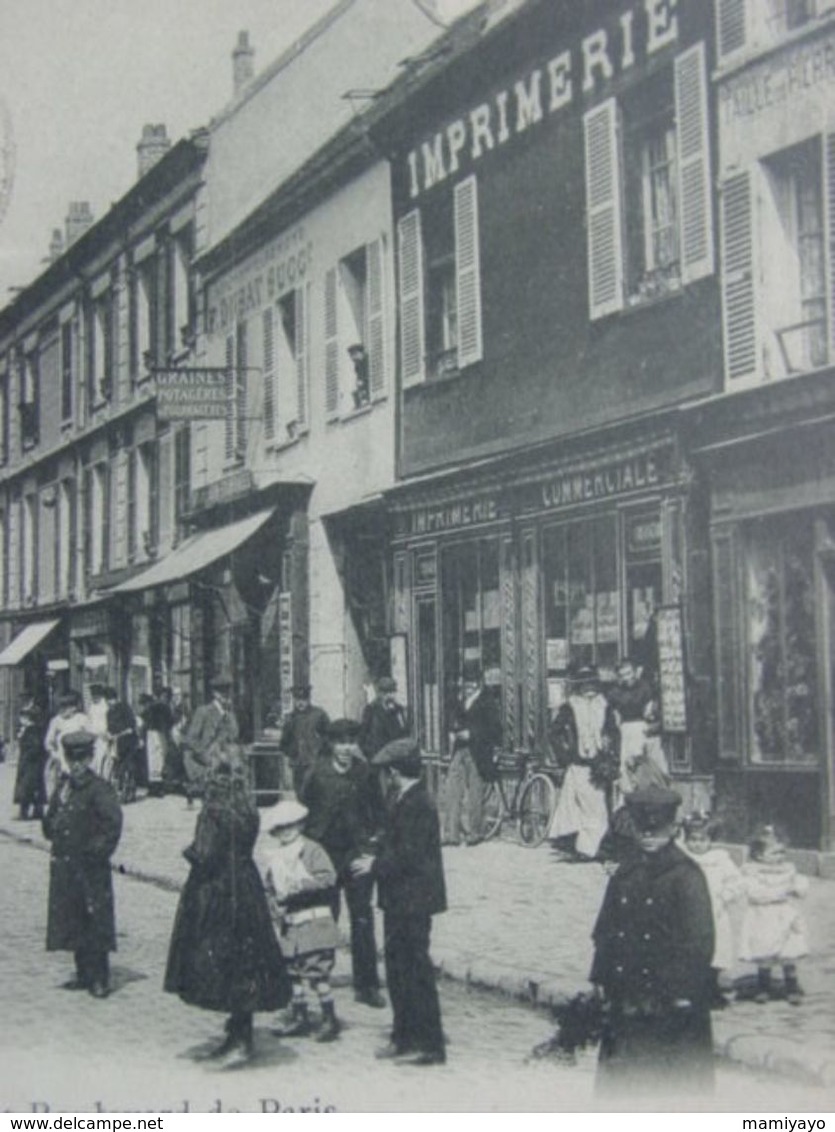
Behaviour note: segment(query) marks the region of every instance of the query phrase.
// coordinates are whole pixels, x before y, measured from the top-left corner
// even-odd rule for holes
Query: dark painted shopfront
[[[402,635],[408,664],[410,697],[422,746],[437,758],[450,755],[448,735],[465,680],[477,672],[501,699],[505,750],[534,749],[547,757],[546,727],[565,695],[565,677],[571,666],[592,663],[611,679],[619,659],[631,655],[651,667],[658,662],[648,629],[658,607],[680,608],[688,641],[686,730],[665,736],[665,748],[674,773],[689,779],[704,773],[705,740],[711,724],[707,692],[710,640],[703,614],[707,564],[698,532],[704,520],[699,494],[671,433],[639,434],[632,432],[580,452],[543,450],[536,454],[405,485],[391,495],[397,530],[394,558],[394,631]],[[710,785],[704,784],[695,795],[702,801]]]

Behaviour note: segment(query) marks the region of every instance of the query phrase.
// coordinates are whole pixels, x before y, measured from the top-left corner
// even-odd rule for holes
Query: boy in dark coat
[[[446,1061],[445,1047],[435,975],[429,952],[432,916],[447,909],[438,814],[421,780],[421,753],[413,740],[402,739],[389,742],[374,758],[373,765],[380,768],[392,800],[377,856],[359,858],[352,866],[357,874],[372,871],[378,882],[379,905],[384,914],[384,949],[388,989],[394,1016],[391,1043],[376,1055],[381,1058],[396,1058],[421,1066],[441,1064]]]
[[[85,731],[62,735],[63,752],[69,769],[51,799],[43,823],[44,836],[51,842],[50,878],[46,950],[67,950],[75,952],[76,977],[65,984],[66,989],[87,989],[94,998],[105,998],[109,993],[108,953],[116,949],[115,919],[110,859],[118,844],[122,826],[122,813],[115,791],[92,771],[95,736]]]
[[[590,979],[602,992],[608,1011],[600,1051],[597,1085],[600,1092],[655,1092],[663,1089],[694,1094],[709,1091],[713,1084],[713,1054],[710,1016],[711,974],[714,934],[710,897],[702,870],[674,843],[676,810],[681,800],[677,793],[658,786],[626,795],[626,803],[635,826],[638,851],[626,858],[610,879],[594,931],[595,955]]]

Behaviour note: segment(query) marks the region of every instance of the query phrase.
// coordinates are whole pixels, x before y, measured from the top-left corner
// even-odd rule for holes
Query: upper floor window
[[[60,344],[61,392],[61,422],[66,423],[72,421],[73,415],[74,359],[74,344],[73,325],[71,321],[66,321],[61,326]]]
[[[452,376],[483,357],[478,197],[476,176],[472,174],[454,187],[452,199],[439,195],[435,201],[401,219],[398,226],[401,341],[401,355],[404,386],[424,380]]]
[[[40,374],[38,353],[34,350],[21,357],[19,368],[20,388],[20,409],[21,442],[24,449],[30,448],[38,443],[40,434]]]
[[[786,377],[828,364],[832,355],[827,294],[827,273],[831,268],[826,238],[827,167],[835,168],[835,136],[815,137],[780,152],[729,178],[722,188],[723,285],[726,372],[729,385]],[[825,148],[830,160],[824,161]]]
[[[111,400],[114,383],[114,372],[117,353],[116,348],[117,319],[118,311],[115,294],[107,277],[98,288],[94,287],[88,312],[87,333],[87,395],[89,408],[94,409]]]
[[[376,240],[359,247],[343,258],[325,275],[325,392],[326,414],[329,419],[361,409],[385,390],[385,357],[382,258],[382,240]]]
[[[835,0],[717,0],[717,36],[718,54],[720,62],[744,50],[762,51],[776,45],[788,34],[835,9]]]
[[[9,382],[8,371],[4,369],[0,372],[0,465],[5,464],[9,457]]]
[[[589,292],[591,319],[597,318],[678,291],[682,286],[714,272],[705,54],[701,43],[677,56],[671,69],[665,69],[619,99],[611,98],[592,109],[584,116]]]
[[[243,461],[246,451],[247,432],[248,376],[248,325],[244,320],[236,325],[235,334],[226,338],[226,377],[227,409],[225,425],[225,457],[226,463]]]
[[[292,439],[305,429],[307,421],[308,379],[307,287],[300,287],[281,296],[276,303],[263,311],[261,325],[262,337],[263,403],[264,435],[267,443],[280,443]]]

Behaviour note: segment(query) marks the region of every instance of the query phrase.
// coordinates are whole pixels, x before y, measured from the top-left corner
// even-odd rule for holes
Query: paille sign
[[[158,418],[165,420],[226,419],[229,400],[228,384],[229,374],[226,369],[202,368],[159,370],[155,373]]]

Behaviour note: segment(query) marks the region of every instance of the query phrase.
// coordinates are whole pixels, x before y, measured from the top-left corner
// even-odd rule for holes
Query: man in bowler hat
[[[51,799],[43,823],[44,836],[51,842],[50,877],[46,950],[68,950],[74,952],[76,975],[64,985],[67,990],[86,989],[94,998],[105,998],[109,992],[109,952],[116,949],[115,918],[110,859],[118,844],[122,826],[122,814],[115,790],[91,770],[96,736],[85,731],[64,734],[61,740],[68,769]]]
[[[598,987],[606,1007],[596,1086],[601,1093],[676,1091],[692,1094],[708,1092],[713,1086],[713,1053],[710,1015],[711,973],[714,933],[710,899],[703,871],[674,842],[679,794],[664,787],[651,786],[624,796],[634,826],[638,850],[622,862],[609,882],[593,933],[595,953],[590,979]]]
[[[359,743],[364,754],[370,761],[389,741],[409,736],[409,727],[406,711],[396,700],[397,682],[391,676],[383,676],[376,683],[376,696],[364,709],[360,728]]]
[[[376,1055],[422,1066],[442,1064],[446,1060],[445,1047],[435,975],[429,952],[432,916],[447,909],[438,814],[421,780],[421,753],[412,739],[397,739],[386,744],[375,756],[372,764],[379,768],[387,794],[393,799],[375,858],[361,857],[352,866],[356,875],[370,872],[377,879],[379,905],[384,915],[384,951],[388,990],[394,1015],[391,1042]]]
[[[209,703],[199,706],[195,711],[183,740],[184,753],[183,758],[187,776],[187,796],[190,805],[194,795],[201,792],[206,777],[213,767],[220,753],[230,744],[237,744],[239,737],[239,726],[232,707],[231,699],[232,681],[224,676],[218,676],[211,683],[211,699]]]
[[[301,794],[306,778],[315,766],[326,744],[325,735],[329,722],[328,713],[311,702],[311,686],[306,683],[297,683],[292,686],[293,708],[284,723],[278,747],[291,762],[293,788],[298,798]]]

